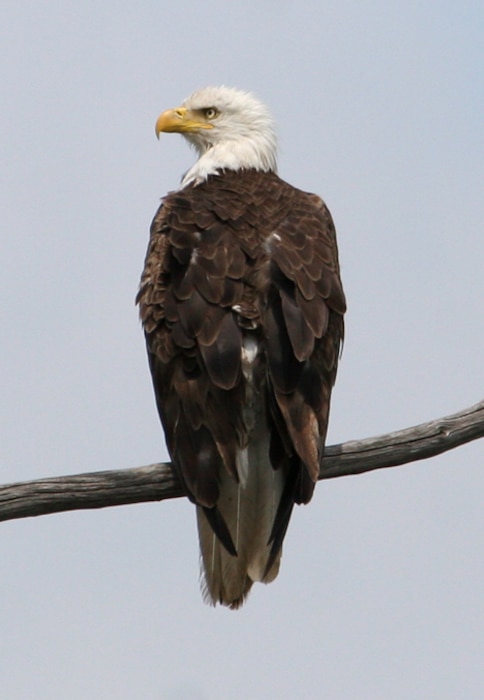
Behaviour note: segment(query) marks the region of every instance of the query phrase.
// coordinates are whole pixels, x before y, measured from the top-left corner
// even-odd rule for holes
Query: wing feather
[[[335,230],[330,214],[321,199],[292,187],[273,174],[248,170],[221,174],[167,196],[154,218],[146,260],[137,299],[145,332],[157,404],[172,460],[190,499],[197,504],[205,597],[213,604],[219,602],[234,608],[242,604],[254,580],[270,581],[277,575],[282,546],[294,503],[308,503],[318,477],[328,420],[331,391],[335,379],[343,331],[345,300],[340,279]]]

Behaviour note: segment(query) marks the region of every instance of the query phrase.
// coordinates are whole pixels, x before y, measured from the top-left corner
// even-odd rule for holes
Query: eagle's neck
[[[277,171],[276,148],[276,142],[273,134],[252,134],[248,137],[239,139],[226,140],[215,144],[200,144],[192,141],[200,156],[197,161],[184,176],[181,183],[182,187],[191,184],[199,184],[207,179],[211,175],[215,175],[224,170],[240,170],[253,169],[264,172]]]

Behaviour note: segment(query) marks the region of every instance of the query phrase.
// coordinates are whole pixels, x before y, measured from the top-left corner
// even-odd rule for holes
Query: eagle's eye
[[[219,114],[219,112],[216,108],[212,107],[211,107],[204,110],[204,115],[206,119],[211,120],[215,119]]]

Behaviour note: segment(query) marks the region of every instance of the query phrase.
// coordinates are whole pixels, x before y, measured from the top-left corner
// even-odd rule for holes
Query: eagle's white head
[[[261,171],[276,171],[276,159],[277,143],[274,122],[266,106],[251,94],[237,89],[222,86],[205,88],[196,92],[184,101],[180,107],[162,112],[156,123],[156,133],[158,137],[161,132],[177,132],[182,134],[198,152],[199,159],[183,178],[182,186],[192,183],[198,184],[211,175],[216,174],[223,170],[255,169]]]

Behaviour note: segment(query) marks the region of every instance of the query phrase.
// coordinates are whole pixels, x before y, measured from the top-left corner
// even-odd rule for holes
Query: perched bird
[[[162,112],[156,123],[156,132],[180,132],[196,150],[199,158],[182,179],[181,186],[166,196],[154,218],[137,300],[144,329],[157,406],[173,464],[189,499],[196,505],[202,565],[202,592],[206,602],[239,608],[254,582],[270,583],[278,574],[283,541],[294,504],[309,503],[321,468],[330,403],[343,335],[345,300],[340,279],[335,227],[323,200],[287,184],[276,175],[276,139],[273,121],[266,107],[250,93],[226,87],[210,87],[197,91],[177,108]]]

